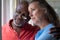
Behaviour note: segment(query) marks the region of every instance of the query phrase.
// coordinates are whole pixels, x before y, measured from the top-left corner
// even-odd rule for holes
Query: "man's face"
[[[13,17],[14,19],[14,24],[15,22],[16,26],[20,26],[24,24],[28,21],[29,16],[28,15],[28,10],[26,6],[24,5],[19,5],[17,8],[15,13]]]
[[[29,12],[29,17],[30,15],[31,19],[34,23],[34,24],[38,25],[36,24],[40,24],[38,23],[42,21],[45,9],[39,6],[38,2],[34,2],[30,4],[28,8]]]

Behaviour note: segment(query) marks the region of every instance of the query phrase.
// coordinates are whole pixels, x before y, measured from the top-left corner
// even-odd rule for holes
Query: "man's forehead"
[[[20,4],[20,5],[17,6],[16,10],[26,10],[28,7],[25,5]]]
[[[16,10],[20,9],[24,8],[24,5],[18,5],[16,9],[18,9]]]

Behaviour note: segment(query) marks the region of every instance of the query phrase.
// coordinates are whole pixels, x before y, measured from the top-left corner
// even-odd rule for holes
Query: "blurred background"
[[[2,20],[1,18],[2,22],[2,26],[6,23],[11,19],[12,19],[13,15],[14,12],[17,5],[18,5],[20,1],[25,1],[23,0],[2,0]],[[54,9],[57,13],[59,16],[60,19],[60,0],[46,0]],[[32,0],[26,0],[30,2]]]

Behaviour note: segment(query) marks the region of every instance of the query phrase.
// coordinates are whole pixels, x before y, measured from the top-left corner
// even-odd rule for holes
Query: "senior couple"
[[[13,16],[13,19],[12,19],[6,24],[2,27],[2,40],[59,40],[60,35],[60,31],[59,28],[60,30],[59,20],[57,15],[53,8],[45,1],[47,0],[32,0],[30,3],[30,4],[26,1],[24,1],[20,2],[20,3],[16,8],[15,12]],[[34,25],[35,26],[33,26],[29,24],[28,23],[29,20],[32,20]]]

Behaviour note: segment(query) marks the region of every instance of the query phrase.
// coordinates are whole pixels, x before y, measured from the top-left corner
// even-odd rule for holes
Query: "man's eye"
[[[26,16],[24,12],[22,15],[22,16]]]
[[[23,13],[22,15],[23,19],[27,19],[27,17],[26,13]]]
[[[23,19],[27,19],[27,17],[26,16],[22,16]]]
[[[15,11],[19,14],[22,12],[20,11]]]

